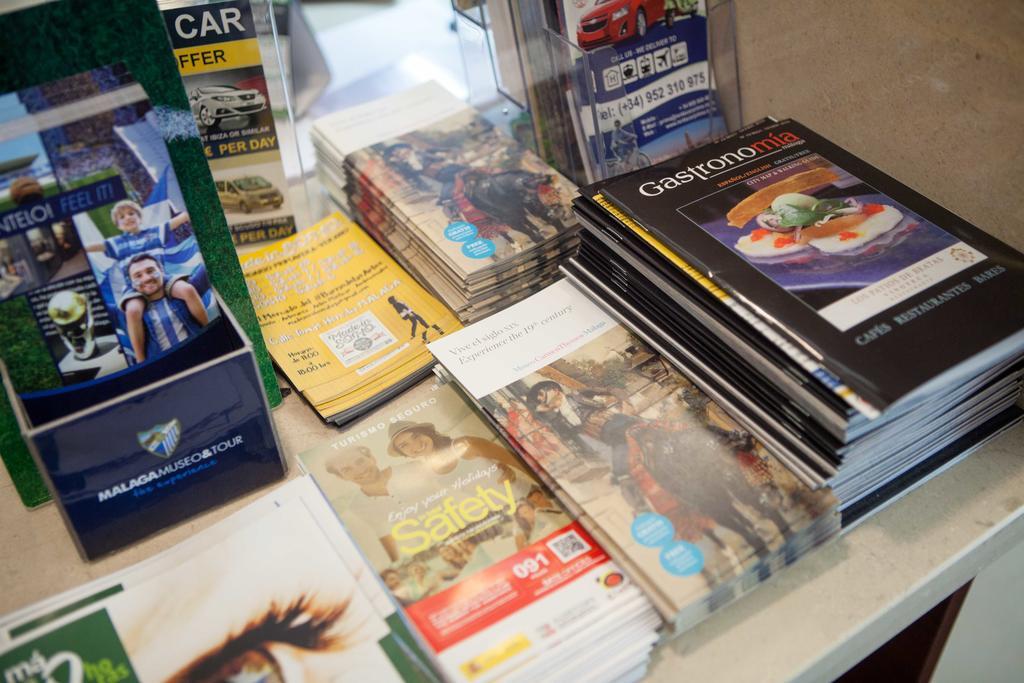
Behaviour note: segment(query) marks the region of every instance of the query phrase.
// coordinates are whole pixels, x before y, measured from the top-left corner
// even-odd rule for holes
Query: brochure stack
[[[167,551],[131,567],[14,613],[0,621],[0,667],[11,680],[123,680],[128,681],[331,680],[340,672],[361,680],[432,682],[438,680],[390,602],[312,482],[300,478],[281,487],[228,518]]]
[[[429,288],[465,322],[476,320],[536,291],[556,279],[558,263],[575,249],[577,224],[570,208],[576,187],[531,152],[501,133],[472,109],[434,82],[318,119],[311,134],[317,151],[319,177],[337,203],[344,205],[389,253]]]
[[[351,420],[409,388],[429,374],[434,361],[425,343],[461,326],[456,318],[397,264],[367,234],[337,212],[298,234],[240,257],[258,319],[275,364],[324,420],[340,424]]]
[[[327,442],[298,456],[303,468],[309,472],[388,589],[446,679],[453,681],[635,680],[643,676],[661,619],[636,585],[629,581],[603,548],[454,389],[430,378]],[[593,652],[609,653],[598,660]]]
[[[303,475],[163,553],[0,619],[2,681],[381,681],[497,683],[640,681],[660,635],[687,630],[1024,418],[1024,256],[795,121],[767,119],[706,144],[729,129],[708,15],[732,0],[453,0],[495,43],[499,84],[531,114],[516,143],[435,82],[327,116],[312,128],[321,183],[361,226],[337,212],[306,228],[290,195],[250,0],[170,0],[164,14],[189,95],[186,108],[177,78],[155,84],[162,47],[131,65],[103,57],[116,42],[81,0],[24,25],[77,26],[71,16],[91,14],[86,70],[76,74],[63,49],[36,52],[69,74],[0,93],[0,394],[47,484],[85,560],[94,560],[284,477],[286,469],[251,344],[212,286],[237,273],[226,226],[237,244],[271,241],[238,257],[261,332],[277,368],[325,423],[290,437],[322,443],[297,455]],[[104,19],[122,34],[134,13],[112,5]],[[581,181],[619,175],[578,190],[544,159]]]
[[[1024,346],[1024,309],[1020,305],[1024,268],[1022,255],[793,120],[765,120],[716,143],[659,165],[585,188],[574,206],[586,229],[582,249],[565,269],[581,287],[659,350],[778,455],[797,476],[813,486],[829,485],[839,498],[847,526],[1021,419],[1018,399]]]
[[[429,345],[446,371],[539,475],[551,483],[562,500],[651,599],[665,620],[681,631],[761,583],[778,570],[839,533],[836,499],[826,490],[812,491],[796,478],[762,444],[660,356],[564,279],[522,302]]]

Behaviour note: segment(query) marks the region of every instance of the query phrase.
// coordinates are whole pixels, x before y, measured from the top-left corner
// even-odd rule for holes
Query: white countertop
[[[1024,15],[999,2],[987,7],[950,0],[896,6],[886,0],[808,5],[794,0],[767,3],[737,0],[740,75],[747,121],[765,114],[793,116],[1019,249],[1024,248],[1024,213],[1018,200],[1022,178],[1024,70]],[[827,680],[840,674],[930,609],[1024,537],[1024,426],[1016,428],[865,522],[837,542],[810,555],[689,632],[659,647],[649,680]],[[220,519],[263,492],[259,492],[96,563],[86,565],[79,558],[53,504],[31,512],[21,506],[6,471],[0,468],[0,580],[0,613],[7,612],[148,557]],[[274,413],[288,457],[322,440],[331,432],[294,394]],[[334,69],[352,70],[349,81],[380,70],[385,62],[351,54],[372,50],[367,32],[362,43],[332,41]],[[422,37],[394,44],[387,63],[405,64],[409,82],[422,80],[424,64],[396,53],[426,48]],[[336,104],[355,96],[336,91]],[[440,32],[429,41],[448,41]]]
[[[859,526],[846,536],[800,560],[745,597],[658,649],[649,678],[653,681],[678,680],[681,675],[698,680],[740,681],[833,678],[867,655],[975,575],[981,568],[1024,539],[1024,428],[1019,426]],[[0,571],[4,589],[0,595],[0,613],[5,613],[143,559],[182,540],[260,495],[261,491],[93,564],[81,562],[53,504],[31,511],[22,507],[5,470],[0,488],[0,549]],[[274,412],[277,427],[290,462],[295,454],[328,438],[335,429],[324,425],[294,393]],[[292,464],[290,476],[298,476],[298,468]]]

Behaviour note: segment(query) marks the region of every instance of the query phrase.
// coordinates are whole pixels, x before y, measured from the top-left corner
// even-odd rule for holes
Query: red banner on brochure
[[[498,563],[473,575],[440,593],[426,598],[408,607],[406,613],[435,652],[440,652],[487,627],[498,622],[508,615],[569,584],[599,564],[609,561],[607,554],[583,529],[578,522],[573,522]]]

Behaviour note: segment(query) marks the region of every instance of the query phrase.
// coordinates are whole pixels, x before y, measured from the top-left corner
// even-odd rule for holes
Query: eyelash
[[[337,634],[329,635],[330,630],[342,619],[351,602],[347,600],[336,606],[327,608],[316,605],[314,596],[303,595],[283,607],[273,602],[261,617],[251,621],[236,635],[228,636],[221,646],[212,649],[184,668],[169,681],[203,680],[234,659],[250,651],[256,650],[269,657],[265,645],[269,643],[280,643],[308,650],[326,649],[341,646],[343,638]]]

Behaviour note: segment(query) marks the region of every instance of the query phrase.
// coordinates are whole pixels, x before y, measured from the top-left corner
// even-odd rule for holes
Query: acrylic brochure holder
[[[311,214],[311,197],[315,196],[316,191],[310,188],[309,181],[300,155],[297,128],[295,124],[296,108],[296,94],[293,88],[293,80],[288,77],[291,73],[291,60],[288,54],[289,46],[279,33],[278,19],[282,14],[274,8],[280,5],[280,0],[249,0],[254,15],[270,98],[279,139],[282,159],[295,213],[297,231],[312,225],[322,217]],[[292,7],[296,3],[287,3]]]
[[[624,159],[614,152],[613,134],[626,139],[643,139],[645,131],[638,130],[643,116],[682,94],[706,92],[707,98],[692,97],[669,125],[678,128],[671,135],[680,141],[672,149],[676,154],[739,127],[742,118],[737,69],[732,0],[708,0],[706,4],[706,32],[688,49],[667,35],[661,47],[635,55],[609,44],[585,50],[551,27],[552,17],[544,17],[532,0],[490,0],[465,9],[452,2],[457,15],[477,26],[487,40],[489,60],[482,60],[462,29],[460,33],[469,84],[480,83],[489,77],[495,90],[509,103],[527,112],[532,122],[534,149],[550,163],[580,185],[655,163],[672,154],[640,151]],[[649,30],[667,32],[662,23],[655,22]]]
[[[92,561],[284,477],[286,467],[250,342],[218,296],[220,315],[196,336],[160,358],[93,383],[19,395],[14,392],[7,367],[0,364],[6,393],[15,411],[21,432],[83,558]]]
[[[507,39],[500,31],[498,37],[494,35],[494,23],[488,13],[490,6],[483,4],[461,9],[456,8],[454,24],[459,40],[468,103],[478,109],[484,117],[529,148],[535,149],[531,120],[525,104],[525,82],[517,55],[501,60],[495,58],[495,54],[514,48],[514,42]]]

